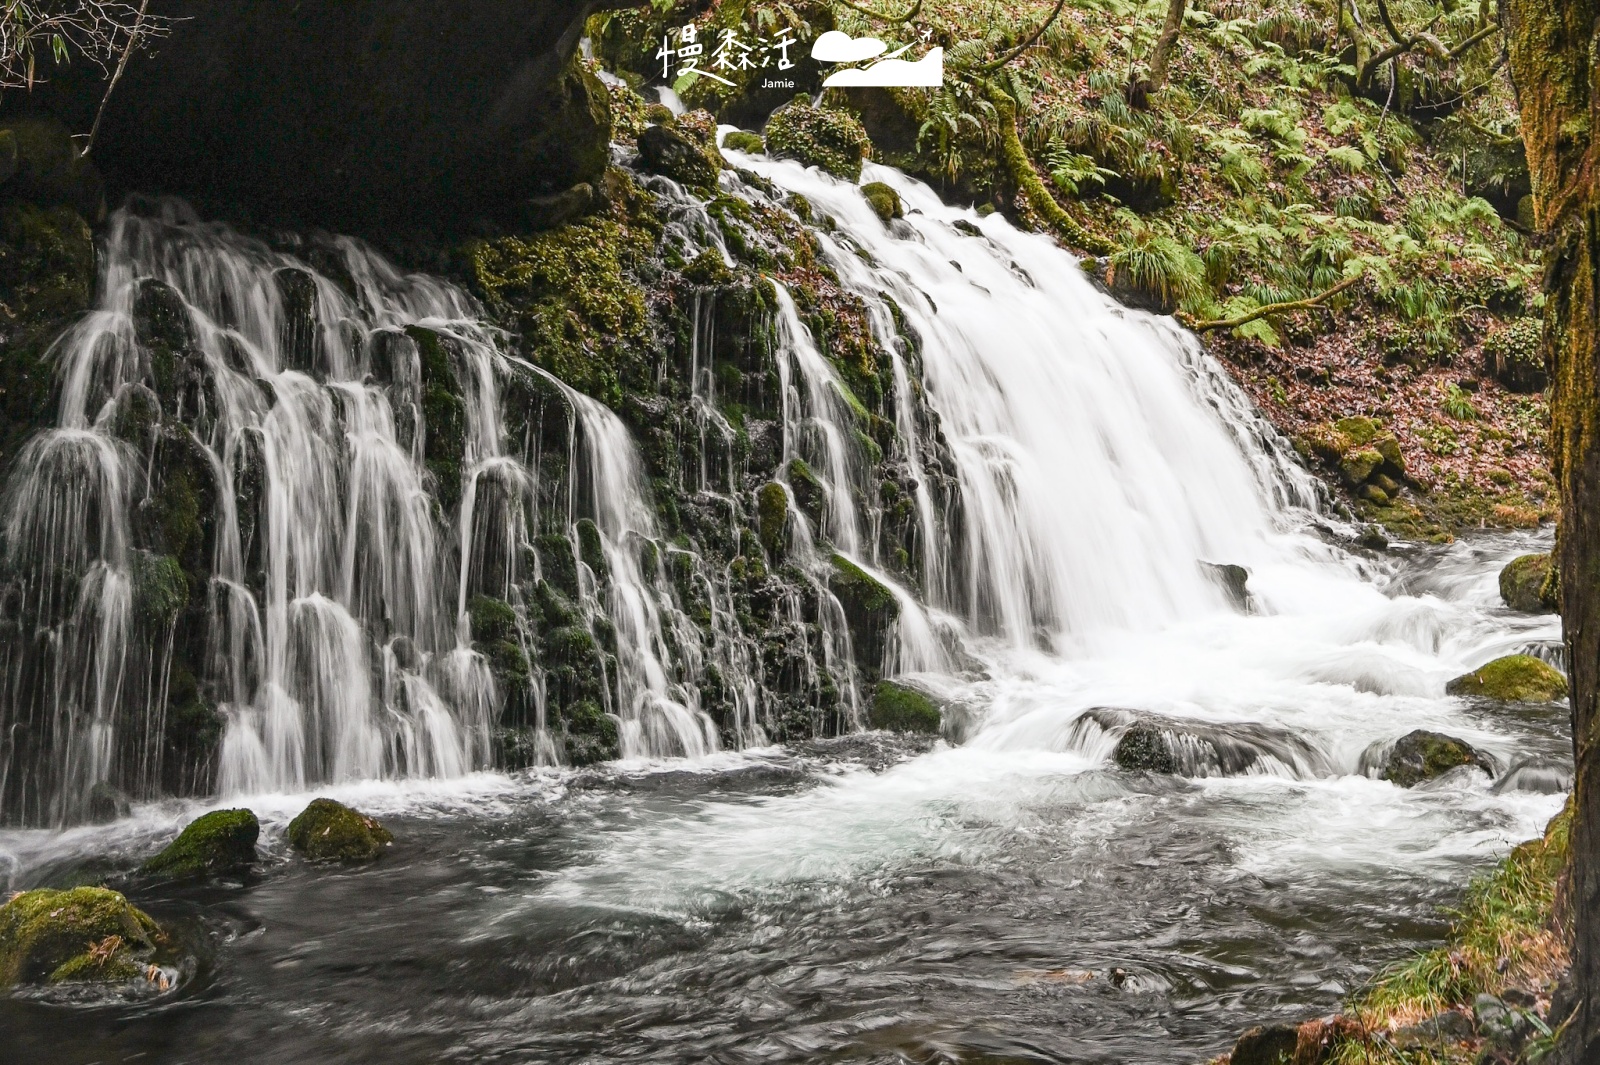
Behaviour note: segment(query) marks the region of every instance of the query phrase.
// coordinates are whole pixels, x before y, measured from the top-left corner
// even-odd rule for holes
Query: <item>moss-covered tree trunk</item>
[[[1594,129],[1600,118],[1600,70],[1592,61],[1600,47],[1600,0],[1508,0],[1502,7],[1512,73],[1517,89],[1539,224],[1547,238],[1545,346],[1553,383],[1552,414],[1553,462],[1562,497],[1558,549],[1577,771],[1570,912],[1575,922],[1574,977],[1580,1005],[1568,1033],[1569,1061],[1600,1061],[1600,301],[1600,202]]]

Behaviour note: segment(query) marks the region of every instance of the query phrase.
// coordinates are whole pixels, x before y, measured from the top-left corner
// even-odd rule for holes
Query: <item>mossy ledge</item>
[[[246,809],[212,811],[190,823],[176,839],[140,868],[143,873],[173,879],[198,879],[241,872],[255,863],[260,827],[256,814]]]
[[[314,862],[367,862],[382,856],[393,842],[393,834],[379,821],[332,799],[318,797],[288,825],[287,837],[292,847]]]

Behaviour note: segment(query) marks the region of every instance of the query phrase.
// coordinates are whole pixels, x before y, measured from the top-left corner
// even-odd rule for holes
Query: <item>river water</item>
[[[884,167],[865,175],[897,185],[911,213],[885,227],[853,188],[791,164],[728,153],[772,185],[727,177],[727,191],[756,203],[798,192],[836,223],[820,240],[829,265],[883,325],[892,303],[921,341],[896,367],[901,390],[926,390],[961,489],[962,536],[920,498],[926,543],[918,598],[905,591],[892,668],[946,704],[947,738],[922,742],[870,733],[784,748],[765,746],[752,700],[744,750],[721,750],[697,713],[693,684],[669,683],[654,650],[678,608],[643,575],[627,572],[607,610],[632,612],[633,675],[618,690],[628,760],[582,771],[553,766],[512,776],[480,770],[481,688],[430,680],[430,757],[396,756],[372,691],[338,689],[317,717],[305,710],[372,652],[361,636],[369,601],[406,592],[410,573],[449,573],[447,534],[420,527],[405,534],[419,563],[383,560],[379,593],[342,546],[338,499],[316,502],[317,543],[296,547],[295,493],[320,471],[317,430],[298,429],[243,387],[215,419],[219,450],[235,424],[300,449],[281,475],[286,583],[259,605],[268,661],[298,617],[326,624],[346,649],[241,696],[230,717],[221,796],[204,802],[145,801],[112,826],[0,830],[0,880],[14,890],[126,873],[201,809],[248,804],[264,821],[262,868],[241,883],[135,889],[133,898],[195,950],[197,971],[161,999],[73,1004],[32,994],[0,1000],[7,1061],[208,1062],[1196,1062],[1221,1051],[1249,1024],[1327,1012],[1380,968],[1442,936],[1441,905],[1559,809],[1570,759],[1565,708],[1490,707],[1444,697],[1449,678],[1517,649],[1558,657],[1559,621],[1501,607],[1495,577],[1509,559],[1550,545],[1548,534],[1485,535],[1448,546],[1360,553],[1322,509],[1314,482],[1208,355],[1170,323],[1117,309],[1049,242],[939,202],[931,191]],[[819,476],[845,499],[858,467],[829,371],[779,288],[779,328]],[[424,321],[457,337],[481,370],[479,468],[521,468],[498,448],[494,336],[455,321],[475,312],[447,286],[407,282],[406,299],[372,297],[374,329]],[[282,828],[317,793],[381,816],[398,836],[391,854],[364,870],[312,868],[289,857]],[[605,547],[653,532],[626,432],[600,405],[572,397],[614,518],[597,515]],[[1497,775],[1464,769],[1409,791],[1375,779],[1384,746],[1418,727],[1460,736],[1493,758]],[[415,642],[471,673],[463,578],[417,588]],[[341,383],[337,358],[326,385],[373,404],[371,493],[403,496],[418,463],[397,447],[382,396]],[[1175,778],[1117,771],[1110,751],[1136,719],[1166,728],[1186,772]],[[278,381],[276,409],[318,410],[317,385],[264,346],[243,374]],[[796,528],[878,568],[869,515],[835,508],[826,529]],[[1247,565],[1251,601],[1240,611],[1200,561]],[[315,761],[311,722],[338,719],[352,754]],[[82,401],[55,437],[76,456],[98,423]],[[229,277],[284,269],[224,241]],[[358,569],[324,590],[310,576],[323,559]],[[109,589],[125,564],[102,556]],[[475,529],[468,492],[456,528]]]

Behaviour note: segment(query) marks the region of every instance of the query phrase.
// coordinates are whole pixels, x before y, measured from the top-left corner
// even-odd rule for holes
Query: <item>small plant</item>
[[[1119,276],[1133,286],[1151,294],[1167,306],[1181,306],[1206,296],[1206,266],[1194,251],[1174,238],[1144,225],[1136,225],[1120,248],[1112,254],[1108,278],[1113,284]]]
[[[1479,419],[1479,412],[1472,402],[1469,393],[1462,389],[1458,383],[1452,382],[1443,386],[1441,408],[1447,416],[1458,421],[1472,421]]]

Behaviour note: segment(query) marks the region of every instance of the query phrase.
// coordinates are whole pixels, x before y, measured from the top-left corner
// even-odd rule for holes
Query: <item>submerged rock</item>
[[[870,182],[861,186],[862,194],[874,211],[886,225],[892,220],[904,217],[904,207],[898,192],[891,186],[883,182]]]
[[[890,681],[882,681],[876,687],[870,712],[870,723],[873,728],[888,731],[937,735],[941,728],[941,710],[926,694],[904,685]]]
[[[1567,694],[1567,680],[1563,674],[1547,663],[1530,655],[1516,654],[1497,659],[1468,674],[1450,681],[1446,688],[1447,694],[1458,696],[1473,696],[1507,702],[1550,702],[1562,700]]]
[[[1201,563],[1207,575],[1225,591],[1236,608],[1242,611],[1248,611],[1250,603],[1250,593],[1248,589],[1249,572],[1244,567],[1231,564]]]
[[[1118,767],[1131,771],[1145,771],[1166,774],[1176,774],[1178,770],[1177,762],[1161,730],[1153,725],[1133,725],[1123,736],[1116,747],[1113,757]]]
[[[312,861],[331,861],[354,862],[369,861],[380,857],[393,841],[393,834],[375,819],[331,799],[317,798],[289,824],[287,834],[290,844]]]
[[[1406,735],[1397,742],[1384,763],[1382,778],[1402,787],[1410,787],[1438,777],[1460,766],[1477,765],[1492,776],[1493,768],[1486,758],[1465,742],[1442,734],[1418,729]]]
[[[1552,561],[1549,553],[1525,555],[1515,559],[1503,568],[1498,579],[1501,598],[1510,609],[1528,613],[1549,613],[1559,610],[1557,581],[1553,578]]]
[[[28,984],[79,982],[115,983],[139,978],[153,959],[164,936],[156,923],[119,893],[103,888],[81,887],[66,891],[41,889],[18,894],[0,908],[0,987]]]
[[[141,872],[177,879],[193,879],[235,873],[248,868],[256,861],[256,843],[259,836],[259,821],[253,813],[245,808],[210,812],[189,824],[177,838],[141,868]]]

